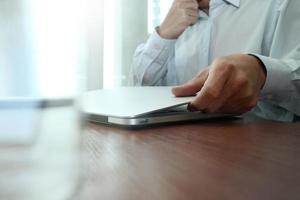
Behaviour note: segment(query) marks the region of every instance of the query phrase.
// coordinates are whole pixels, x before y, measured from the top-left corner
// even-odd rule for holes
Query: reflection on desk
[[[283,123],[259,120],[238,119],[240,120],[207,121],[166,126],[133,131],[94,124],[88,124],[83,139],[86,183],[81,194],[82,200],[99,199],[145,200],[160,199],[168,200],[197,199],[209,200],[232,199],[250,200],[257,199],[300,199],[299,187],[300,183],[300,132],[300,123]]]

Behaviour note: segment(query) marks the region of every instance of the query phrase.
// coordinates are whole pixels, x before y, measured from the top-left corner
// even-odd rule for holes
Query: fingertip
[[[172,93],[177,97],[181,96],[182,94],[182,86],[176,86],[172,88]]]
[[[195,96],[199,90],[199,89],[192,84],[190,83],[185,84],[180,86],[177,86],[172,89],[173,94],[178,97]]]
[[[199,110],[191,103],[187,105],[189,106],[187,107],[188,111],[193,112],[195,112]]]

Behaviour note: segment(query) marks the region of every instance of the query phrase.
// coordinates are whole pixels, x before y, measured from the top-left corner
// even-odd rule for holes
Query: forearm
[[[268,102],[274,105],[278,106],[287,110],[295,115],[300,116],[300,61],[297,57],[293,57],[285,59],[276,59],[268,57],[262,56],[258,56],[266,66],[267,73],[267,77],[265,85],[261,93],[260,101]]]
[[[260,98],[262,102],[267,102],[268,104],[273,106],[274,110],[281,109],[288,111],[296,116],[300,116],[300,40],[299,35],[300,31],[299,12],[300,1],[296,0],[290,0],[281,5],[279,12],[278,22],[276,28],[269,53],[267,56],[257,55],[263,62],[265,64],[267,73],[267,79]]]
[[[130,78],[131,85],[149,85],[147,86],[156,85],[160,85],[167,72],[167,68],[169,60],[174,54],[174,48],[175,40],[168,40],[162,39],[156,32],[151,35],[146,43],[137,48],[133,60]]]

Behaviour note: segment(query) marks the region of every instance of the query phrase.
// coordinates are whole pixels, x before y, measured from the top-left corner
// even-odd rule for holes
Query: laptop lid
[[[171,91],[171,87],[119,87],[121,88],[99,90],[88,92],[84,94],[83,99],[83,111],[84,113],[123,118],[131,118],[143,116],[143,115],[178,106],[187,104],[191,102],[194,97],[184,97],[178,98],[173,95]]]
[[[100,123],[124,126],[126,127],[133,128],[159,124],[164,123],[170,123],[195,120],[201,120],[231,116],[233,115],[221,114],[208,114],[200,112],[189,112],[186,108],[188,103],[189,103],[196,97],[184,97],[176,98],[171,92],[171,87],[124,87],[112,89],[92,91],[84,94],[83,99],[83,111],[85,118],[89,121]]]

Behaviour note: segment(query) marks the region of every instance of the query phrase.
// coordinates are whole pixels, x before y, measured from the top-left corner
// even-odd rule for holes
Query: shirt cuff
[[[176,40],[163,39],[157,32],[155,29],[154,33],[151,34],[145,46],[145,55],[146,53],[148,57],[151,58],[156,62],[160,64],[164,64],[167,60],[172,52],[173,52]]]
[[[286,91],[289,86],[290,86],[289,81],[290,77],[289,76],[289,72],[286,67],[286,65],[282,62],[280,60],[269,57],[264,56],[255,54],[264,64],[266,68],[267,74],[266,81],[261,93],[261,98],[264,99],[272,99],[274,94],[277,94],[282,91]]]

